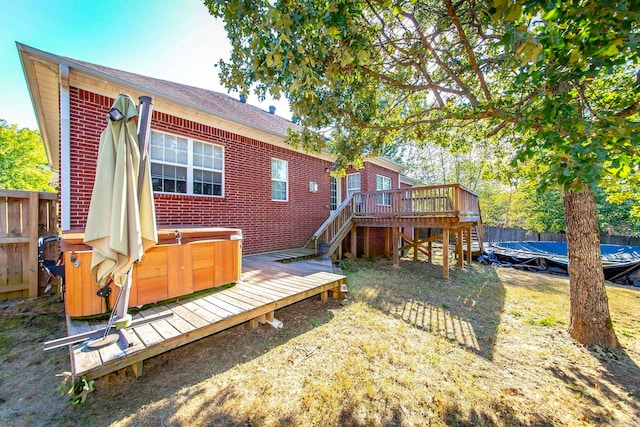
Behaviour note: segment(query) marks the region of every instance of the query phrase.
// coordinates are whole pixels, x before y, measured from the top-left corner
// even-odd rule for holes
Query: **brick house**
[[[408,184],[401,178],[402,166],[385,158],[367,158],[362,170],[349,169],[345,178],[334,178],[329,174],[334,160],[329,153],[309,153],[289,146],[284,141],[288,129],[298,127],[295,123],[224,94],[118,70],[49,53],[18,43],[18,50],[50,165],[59,173],[60,224],[62,231],[83,229],[87,218],[96,166],[100,134],[106,125],[106,115],[118,93],[127,93],[135,99],[143,94],[154,97],[151,145],[151,170],[155,196],[157,222],[160,227],[183,226],[242,228],[244,237],[243,253],[248,254],[303,246],[337,206],[352,192],[396,189]]]

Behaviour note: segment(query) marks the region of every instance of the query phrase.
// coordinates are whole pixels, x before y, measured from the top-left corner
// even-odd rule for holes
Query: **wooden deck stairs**
[[[480,225],[475,225],[471,226],[471,243],[472,255],[477,257],[482,253],[483,247],[483,242],[482,238],[478,232],[479,227],[481,231],[482,224],[478,224]],[[462,246],[463,248],[467,246],[467,237],[466,233],[463,233],[462,238]]]

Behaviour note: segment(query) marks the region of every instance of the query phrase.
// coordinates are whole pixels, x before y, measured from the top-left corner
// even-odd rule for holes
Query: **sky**
[[[231,47],[222,23],[211,16],[200,0],[0,0],[0,118],[19,127],[37,128],[37,123],[15,42],[19,42],[43,51],[105,66],[224,93],[229,92],[219,82],[215,64],[221,59],[229,59]],[[276,106],[276,114],[289,119],[291,114],[285,99],[259,101],[256,96],[249,96],[247,102],[267,110],[270,104]],[[239,96],[235,93],[230,93],[234,98]]]

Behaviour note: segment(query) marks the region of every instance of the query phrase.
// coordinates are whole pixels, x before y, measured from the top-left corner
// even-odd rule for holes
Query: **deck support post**
[[[351,233],[350,246],[350,251],[354,258],[357,258],[357,226],[354,224],[352,227]]]
[[[443,229],[442,257],[443,267],[443,278],[449,278],[449,228],[446,224]]]
[[[391,254],[390,245],[390,229],[389,227],[385,227],[384,232],[384,251],[386,256],[390,255]]]
[[[271,312],[264,313],[254,318],[249,320],[249,326],[252,330],[258,327],[258,324],[264,324],[268,322],[273,322],[275,317],[275,315],[274,311],[269,311]]]
[[[326,303],[328,299],[328,291],[323,291],[320,295],[320,296],[322,303]]]
[[[131,367],[133,371],[136,378],[142,376],[143,372],[143,361],[139,361],[131,365]]]
[[[395,267],[399,267],[399,252],[400,250],[398,246],[399,238],[399,229],[396,225],[392,229],[392,237],[393,259],[393,266]]]
[[[363,257],[368,258],[370,254],[369,241],[369,237],[370,227],[364,227],[364,252]]]
[[[472,242],[471,237],[472,235],[471,230],[471,226],[470,226],[466,228],[467,238],[467,263],[470,264],[472,263]]]
[[[412,229],[413,243],[413,257],[414,261],[418,261],[419,243],[418,244],[419,238],[419,229],[414,228]]]
[[[457,266],[458,270],[463,268],[464,259],[463,244],[462,240],[463,236],[463,229],[459,229],[457,230],[456,231],[456,244],[457,262]]]
[[[337,284],[339,285],[332,289],[331,290],[334,301],[335,300],[343,299],[344,295],[343,291],[342,293],[342,288],[340,284]]]
[[[249,325],[251,329],[253,329],[257,328],[258,324],[265,324],[268,319],[267,320],[267,315],[270,314],[271,316],[271,320],[273,320],[273,312],[271,312],[266,314],[262,314],[254,318],[249,320]]]
[[[432,264],[432,253],[433,255],[432,248],[432,241],[430,238],[432,235],[432,230],[433,229],[429,228],[427,230],[427,236],[429,239],[427,244],[428,258],[428,263],[431,264]]]

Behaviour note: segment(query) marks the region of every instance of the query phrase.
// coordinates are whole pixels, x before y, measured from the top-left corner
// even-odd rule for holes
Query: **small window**
[[[271,171],[272,193],[272,201],[288,201],[288,165],[287,161],[271,158]]]
[[[379,191],[391,190],[391,179],[388,177],[377,175],[376,178],[376,190]],[[382,205],[391,206],[391,193],[383,193],[377,195],[377,204]]]
[[[354,174],[349,174],[346,176],[347,192],[347,197],[356,192],[360,192],[361,190],[361,184],[360,173],[352,173]]]
[[[187,194],[188,144],[187,139],[174,136],[153,131],[151,137],[150,151],[151,163],[151,172],[153,191],[160,192],[178,193]]]
[[[193,146],[193,193],[218,196],[222,196],[222,177],[223,153],[222,147],[194,141]]]

